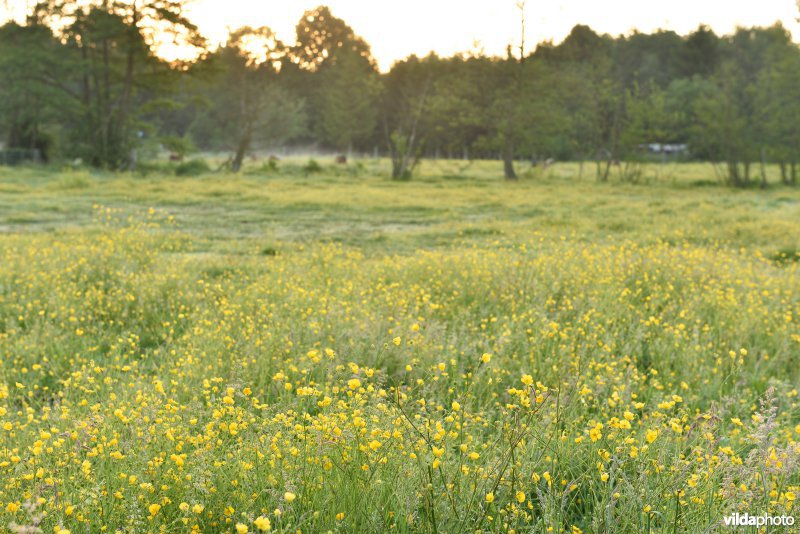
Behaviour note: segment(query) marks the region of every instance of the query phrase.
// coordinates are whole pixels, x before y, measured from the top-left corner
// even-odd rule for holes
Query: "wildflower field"
[[[380,162],[333,168],[309,176],[287,162],[281,170],[186,178],[0,168],[0,531],[23,532],[594,532],[728,532],[721,519],[732,512],[795,516],[800,480],[800,192],[786,188],[734,192],[715,184],[711,166],[685,165],[653,170],[653,180],[641,185],[599,184],[566,163],[513,184],[498,179],[495,164],[427,163],[413,182],[389,182]]]

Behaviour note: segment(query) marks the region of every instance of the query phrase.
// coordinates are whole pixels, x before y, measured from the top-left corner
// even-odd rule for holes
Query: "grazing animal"
[[[337,164],[343,164],[341,165],[347,164],[347,156],[343,155],[338,155],[337,157],[336,155],[335,162]]]
[[[183,154],[181,154],[171,153],[169,157],[169,161],[174,162],[182,162],[184,158]]]

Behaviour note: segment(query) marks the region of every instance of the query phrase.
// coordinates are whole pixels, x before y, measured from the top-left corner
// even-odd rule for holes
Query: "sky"
[[[323,3],[331,8],[333,14],[343,19],[370,44],[382,70],[387,70],[393,62],[412,54],[425,55],[432,50],[443,56],[478,49],[490,54],[502,54],[509,43],[518,43],[520,36],[519,11],[514,0],[192,0],[186,12],[213,43],[223,42],[229,30],[244,26],[270,26],[284,42],[293,42],[295,25],[304,11]],[[551,40],[559,43],[575,24],[587,24],[600,33],[626,34],[635,29],[646,33],[663,27],[685,35],[702,23],[707,24],[720,34],[731,33],[737,26],[770,25],[779,20],[792,32],[795,41],[800,41],[799,11],[795,0],[526,0],[526,37],[529,52],[538,41]],[[27,0],[5,0],[18,11],[23,10]]]

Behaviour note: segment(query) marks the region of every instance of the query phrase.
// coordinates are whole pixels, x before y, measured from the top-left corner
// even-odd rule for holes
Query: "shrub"
[[[303,171],[308,174],[318,173],[322,171],[322,167],[315,159],[311,158],[308,162],[303,168]]]
[[[179,164],[175,169],[176,176],[198,176],[210,172],[211,168],[205,160],[201,159],[195,159]]]

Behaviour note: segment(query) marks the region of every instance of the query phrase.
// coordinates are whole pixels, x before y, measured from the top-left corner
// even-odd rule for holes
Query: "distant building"
[[[645,149],[649,152],[654,154],[677,155],[689,154],[688,144],[682,143],[647,143],[647,144],[638,145],[640,149]]]

